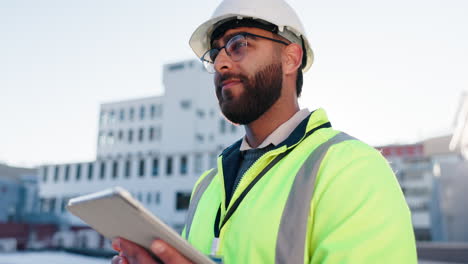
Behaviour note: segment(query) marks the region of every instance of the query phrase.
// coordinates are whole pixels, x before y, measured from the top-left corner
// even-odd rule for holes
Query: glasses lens
[[[211,73],[214,73],[214,62],[216,58],[219,53],[219,50],[217,49],[210,49],[212,50],[208,50],[204,55],[203,54],[202,61],[206,70]]]
[[[215,71],[214,64],[210,62],[206,61],[203,61],[203,64],[205,68],[207,71],[207,72],[211,73],[215,73]]]
[[[220,51],[217,49],[212,49],[208,51],[208,55],[211,63],[215,63],[214,62]]]
[[[247,41],[244,35],[237,35],[230,39],[226,45],[226,50],[227,54],[231,57],[233,61],[240,61],[245,55],[247,51]]]
[[[210,49],[212,50],[208,50],[204,55],[203,54],[202,61],[207,62],[214,63],[215,60],[219,53],[219,50],[217,49]]]

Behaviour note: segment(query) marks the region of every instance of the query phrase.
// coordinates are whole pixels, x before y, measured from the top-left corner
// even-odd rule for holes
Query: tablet
[[[105,237],[112,240],[113,238],[120,237],[124,238],[142,246],[150,251],[150,245],[156,239],[160,239],[166,242],[172,246],[188,259],[195,263],[204,264],[216,264],[212,260],[197,250],[178,234],[149,211],[137,200],[133,198],[129,192],[119,186],[113,188],[82,196],[70,199],[67,206],[67,209]]]

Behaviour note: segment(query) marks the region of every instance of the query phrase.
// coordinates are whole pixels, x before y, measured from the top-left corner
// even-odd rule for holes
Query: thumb
[[[187,259],[173,247],[166,243],[161,240],[156,240],[151,244],[151,249],[155,255],[156,255],[166,264],[188,264],[193,263]]]

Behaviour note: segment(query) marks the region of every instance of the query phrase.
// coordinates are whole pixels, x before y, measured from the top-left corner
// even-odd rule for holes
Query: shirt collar
[[[303,120],[309,116],[310,111],[306,108],[297,112],[288,120],[282,124],[269,135],[257,148],[263,148],[271,144],[276,146],[282,142],[289,137],[289,136],[294,130]],[[249,150],[253,148],[248,144],[245,135],[240,146],[240,151]]]

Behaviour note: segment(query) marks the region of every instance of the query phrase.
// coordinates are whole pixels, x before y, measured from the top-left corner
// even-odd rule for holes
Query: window
[[[124,109],[120,109],[119,115],[119,119],[120,121],[124,121],[125,119],[125,113]]]
[[[140,128],[138,134],[138,141],[141,142],[143,141],[144,135],[144,129],[142,128]]]
[[[180,174],[182,175],[186,175],[187,173],[187,156],[182,156],[180,160]]]
[[[152,176],[157,176],[159,172],[159,160],[156,158],[154,158],[152,162]]]
[[[56,198],[50,198],[49,205],[49,212],[53,213],[55,212]]]
[[[130,129],[128,132],[128,142],[131,143],[132,143],[133,139],[133,131]]]
[[[113,111],[112,110],[109,114],[109,121],[108,119],[109,123],[114,123],[115,121],[115,112]]]
[[[58,164],[55,168],[54,175],[54,182],[57,182],[58,181],[59,173],[59,168]]]
[[[201,173],[203,170],[202,161],[203,163],[202,157],[203,159],[202,154],[196,153],[194,159],[195,159],[194,162],[194,172],[197,173]]]
[[[152,197],[152,193],[150,192],[148,192],[146,198],[146,202],[147,204],[151,204]]]
[[[114,143],[114,137],[113,132],[109,132],[108,134],[107,143],[109,145],[113,145]]]
[[[69,199],[65,197],[63,197],[61,203],[61,213],[65,213],[65,211],[66,205]]]
[[[412,188],[407,188],[405,194],[409,196],[426,196],[430,194],[430,190],[428,188],[424,187],[414,187]]]
[[[100,117],[100,121],[101,125],[105,124],[107,121],[107,115],[105,111],[101,111]]]
[[[105,178],[105,161],[102,161],[100,165],[100,178],[101,180]]]
[[[204,118],[205,114],[205,113],[202,109],[198,109],[196,112],[197,116],[202,119]]]
[[[125,177],[128,178],[130,177],[131,168],[131,164],[130,160],[127,160],[125,163]]]
[[[181,108],[185,109],[189,109],[191,106],[191,101],[189,100],[183,100],[180,102]]]
[[[154,127],[150,127],[149,130],[148,140],[151,141],[155,140],[154,139]]]
[[[77,181],[80,180],[81,176],[81,164],[77,164],[76,169],[76,179]]]
[[[43,182],[47,182],[47,177],[48,171],[47,167],[43,167],[43,179],[42,177]]]
[[[177,192],[176,195],[176,210],[181,211],[179,210],[184,210],[188,209],[189,204],[190,200],[190,192]]]
[[[171,175],[172,173],[172,167],[173,163],[172,165],[173,162],[172,157],[167,157],[166,164],[166,175]]]
[[[226,121],[224,119],[220,119],[219,126],[220,124],[220,133],[223,134],[225,133],[226,129]]]
[[[139,167],[138,171],[139,171],[138,175],[141,177],[143,177],[145,174],[145,160],[143,159],[142,158],[139,162]]]
[[[69,180],[70,172],[70,165],[66,165],[65,168],[65,173],[64,180],[67,181]]]
[[[155,130],[156,130],[155,133],[155,137],[157,140],[161,139],[162,136],[161,127],[157,126]]]
[[[129,120],[132,121],[133,121],[134,117],[134,108],[130,108],[129,113]]]
[[[40,198],[39,201],[39,211],[42,213],[46,212],[46,200],[44,198]]]
[[[184,63],[176,63],[178,64],[173,64],[168,66],[168,70],[171,71],[175,71],[184,69],[185,66]]]
[[[156,192],[155,195],[155,204],[159,204],[160,202],[160,192]]]
[[[144,120],[145,116],[145,106],[141,106],[140,111],[140,120]]]
[[[204,136],[201,134],[196,134],[195,137],[196,141],[201,143],[202,142],[204,141]]]
[[[150,117],[153,119],[155,117],[156,111],[156,107],[154,104],[150,106]]]
[[[118,161],[113,161],[112,168],[112,177],[113,179],[117,178],[118,174]]]
[[[119,130],[118,135],[118,140],[121,141],[123,140],[124,134],[123,136],[123,131],[121,130]]]
[[[137,194],[137,198],[141,203],[142,201],[142,194],[143,193],[139,192]]]
[[[100,132],[99,135],[98,140],[98,144],[101,145],[105,145],[106,141],[106,136],[105,132]]]
[[[93,163],[89,163],[88,168],[88,180],[91,180],[93,177]]]

